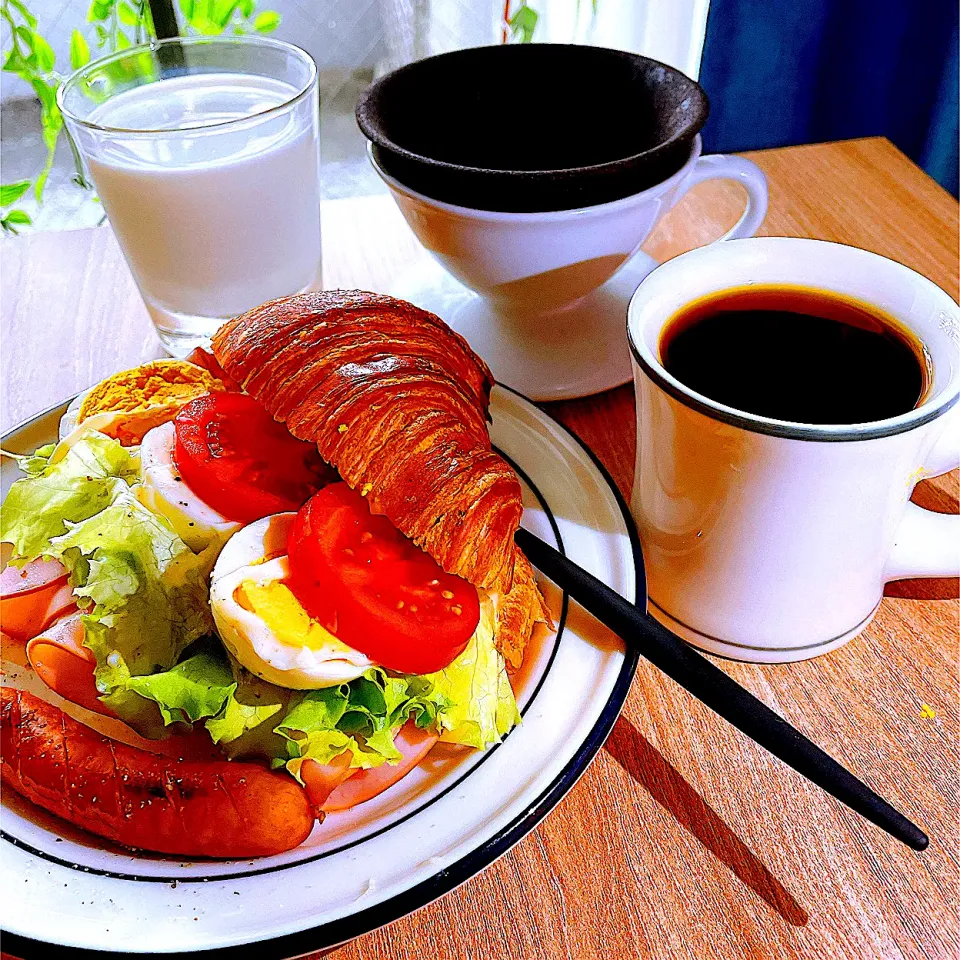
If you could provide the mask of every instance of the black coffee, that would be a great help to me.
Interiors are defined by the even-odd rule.
[[[827,291],[789,286],[752,286],[717,292],[693,302],[669,319],[660,340],[660,357],[665,369],[686,386],[711,399],[740,410],[775,419],[812,424],[855,424],[880,420],[906,413],[917,405],[927,389],[927,371],[921,344],[894,320],[874,306]]]

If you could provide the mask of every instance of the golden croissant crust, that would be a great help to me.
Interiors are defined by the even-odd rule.
[[[552,624],[552,618],[536,583],[532,567],[524,554],[517,550],[513,584],[509,592],[500,598],[497,617],[496,646],[511,669],[519,668],[523,660],[525,648],[537,622]]]
[[[489,369],[462,338],[437,317],[406,302],[382,294],[339,290],[309,293],[268,302],[224,325],[213,339],[213,351],[224,370],[261,403],[298,438],[315,442],[321,455],[336,467],[343,479],[367,497],[373,512],[382,514],[448,571],[484,588],[505,593],[512,587],[517,551],[513,539],[522,514],[521,487],[512,469],[491,447],[487,426],[489,396],[493,381]]]

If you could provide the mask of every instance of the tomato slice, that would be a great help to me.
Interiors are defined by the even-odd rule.
[[[344,482],[334,483],[315,494],[298,513],[289,533],[288,552],[290,567],[289,587],[307,611],[342,641],[387,668],[404,673],[429,673],[446,667],[462,652],[479,623],[480,607],[476,588],[466,580],[444,572],[431,557],[397,531],[385,516],[371,514],[366,500]]]
[[[225,392],[204,395],[184,406],[175,419],[174,459],[183,480],[197,496],[228,519],[245,524],[275,513],[297,510],[315,490],[335,479],[336,474],[321,458],[314,445],[296,439],[255,400],[247,394]]]

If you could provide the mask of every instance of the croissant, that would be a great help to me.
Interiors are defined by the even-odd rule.
[[[273,300],[223,325],[213,340],[213,351],[222,368],[298,438],[315,442],[321,455],[337,468],[342,478],[368,498],[372,512],[384,515],[446,570],[488,590],[509,594],[519,553],[512,540],[522,514],[521,487],[511,467],[491,447],[487,424],[492,375],[464,339],[434,315],[393,297],[360,291],[333,290]],[[517,594],[529,598],[532,573]]]
[[[513,584],[509,592],[500,599],[497,615],[495,641],[497,648],[510,668],[517,669],[522,665],[526,645],[537,622],[552,624],[552,618],[535,580],[533,570],[527,558],[521,551],[517,550]]]

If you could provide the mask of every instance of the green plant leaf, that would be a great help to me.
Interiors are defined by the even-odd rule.
[[[215,0],[211,14],[211,18],[217,23],[221,30],[227,26],[239,4],[239,0]]]
[[[46,39],[38,33],[33,32],[33,49],[36,56],[39,68],[44,72],[48,72],[53,70],[55,65],[55,54],[52,48]]]
[[[91,56],[89,46],[84,36],[76,28],[71,33],[70,50],[70,60],[72,68],[76,70],[87,64],[90,60]]]
[[[528,43],[532,41],[539,16],[533,8],[523,4],[517,10],[508,22],[514,37],[522,43]]]
[[[123,31],[117,29],[114,39],[115,49],[120,50],[129,48],[132,45],[130,40]]]
[[[208,14],[209,12],[210,0],[193,0],[191,7],[192,7],[188,22],[192,30],[203,34],[206,24],[211,23]]]
[[[34,35],[32,31],[23,25],[17,25],[14,32],[27,51],[26,55],[23,59],[27,69],[33,71],[37,70],[38,64],[37,57],[34,51]]]
[[[193,17],[195,6],[194,0],[180,0],[180,8],[185,19],[189,22]]]
[[[204,36],[215,36],[221,34],[222,30],[218,24],[204,13],[196,14],[191,22],[191,26],[195,33]]]
[[[32,225],[32,221],[30,217],[25,211],[19,210],[13,210],[5,214],[0,221],[0,226],[5,231],[15,235],[18,233],[16,226]]]
[[[256,32],[263,33],[268,33],[274,31],[279,25],[281,21],[280,13],[273,11],[263,11],[256,16],[253,22],[253,27]]]
[[[14,203],[24,195],[31,185],[31,180],[22,180],[15,183],[0,185],[0,207],[5,207]]]
[[[19,0],[6,0],[23,18],[30,28],[37,28],[37,19],[27,7]]]
[[[29,69],[24,59],[18,46],[13,46],[10,50],[4,63],[2,69],[5,72],[10,72],[21,76]]]
[[[243,17],[248,18],[252,17],[256,6],[255,0],[239,0],[238,7]]]
[[[56,101],[56,95],[60,80],[56,76],[49,81],[34,75],[30,80],[31,85],[40,102],[41,108],[41,120],[43,139],[49,151],[53,149],[62,126],[62,116]]]
[[[112,15],[114,4],[114,0],[92,0],[88,13],[88,22],[104,22],[110,19]]]
[[[138,17],[135,11],[126,0],[121,0],[117,6],[117,11],[120,22],[135,27],[138,23]]]
[[[53,164],[58,139],[63,127],[63,119],[56,101],[56,92],[61,80],[55,75],[48,81],[41,77],[34,75],[28,78],[41,104],[41,124],[43,141],[47,149],[46,161],[34,184],[34,193],[38,202],[41,202],[45,184]]]

